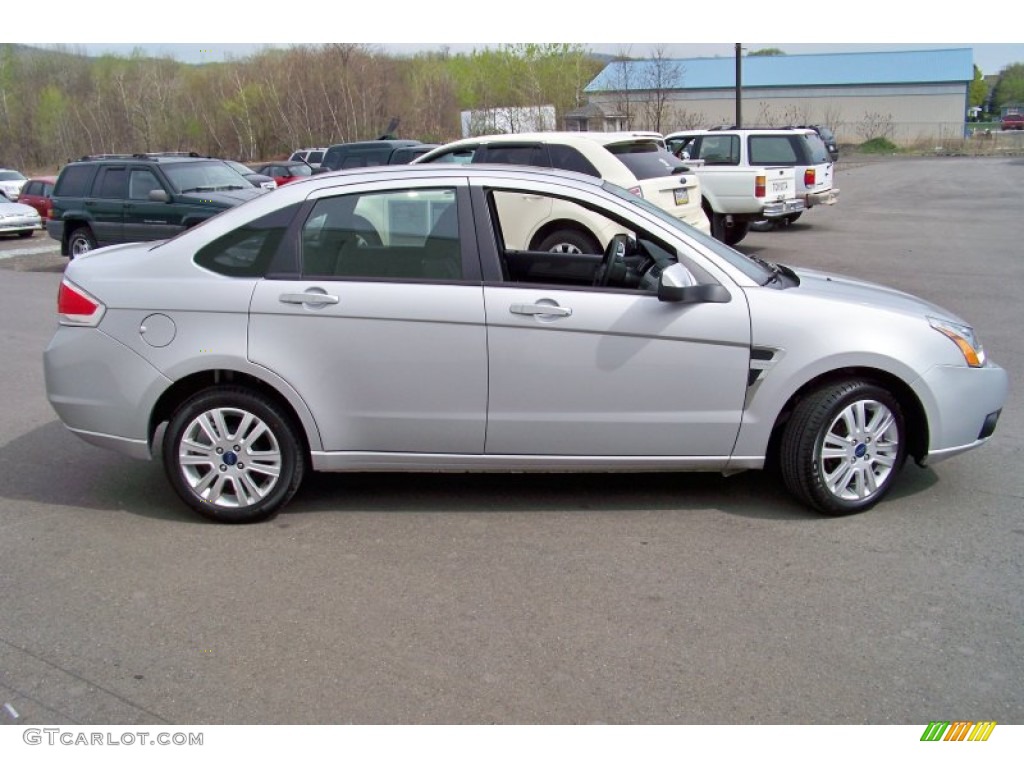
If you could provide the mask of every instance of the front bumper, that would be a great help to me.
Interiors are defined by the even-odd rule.
[[[13,216],[10,215],[6,216],[0,216],[0,233],[14,233],[26,231],[34,231],[40,228],[41,224],[41,220],[39,216],[19,215]]]
[[[959,366],[939,366],[932,369],[914,384],[914,388],[926,408],[929,425],[929,445],[927,455],[922,464],[932,464],[972,449],[988,441],[994,431],[999,414],[1005,403],[1009,388],[1008,376],[1005,370],[993,363],[980,368],[970,368]]]

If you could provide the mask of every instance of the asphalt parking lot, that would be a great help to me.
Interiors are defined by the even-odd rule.
[[[840,162],[838,206],[810,211],[788,230],[750,234],[739,249],[774,261],[830,270],[910,290],[971,320],[992,358],[1011,373],[1011,396],[990,444],[926,470],[908,464],[888,501],[864,515],[826,520],[798,506],[768,475],[326,475],[313,477],[282,514],[265,524],[232,528],[203,522],[176,500],[157,463],[136,462],[82,443],[62,429],[44,396],[41,356],[55,325],[55,299],[63,261],[46,235],[0,241],[0,724],[426,723],[924,724],[937,719],[1024,723],[1024,485],[1021,471],[1024,290],[1024,160],[1013,158],[921,158]]]

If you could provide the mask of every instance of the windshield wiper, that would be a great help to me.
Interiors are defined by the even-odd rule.
[[[182,194],[188,194],[186,193],[196,192],[215,191],[217,188],[210,186],[201,186],[182,190]]]

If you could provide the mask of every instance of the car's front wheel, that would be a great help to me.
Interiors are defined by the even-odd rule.
[[[247,389],[236,387],[215,387],[197,393],[181,405],[171,418],[164,436],[163,449],[164,467],[172,486],[185,503],[204,517],[225,523],[252,523],[269,518],[293,496],[301,483],[307,465],[304,449],[288,414],[270,399]]]
[[[825,386],[813,391],[798,404],[785,427],[780,445],[780,466],[785,485],[799,499],[825,515],[842,515],[865,511],[880,501],[889,490],[906,458],[907,442],[903,412],[898,401],[885,389],[869,382],[853,380]]]

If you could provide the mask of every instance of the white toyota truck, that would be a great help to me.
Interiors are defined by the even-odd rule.
[[[826,146],[813,131],[801,129],[742,129],[722,127],[713,129],[676,131],[665,136],[668,149],[690,164],[700,179],[704,209],[711,222],[712,235],[732,246],[745,238],[751,223],[765,221],[787,224],[799,218],[803,211],[818,205],[833,205],[838,201],[839,191],[833,184],[834,166]]]

